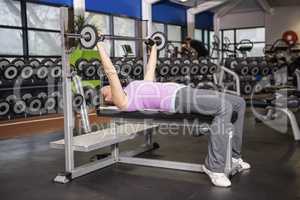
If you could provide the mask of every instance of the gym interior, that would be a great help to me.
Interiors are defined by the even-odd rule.
[[[166,200],[219,199],[265,200],[300,199],[300,135],[298,111],[300,107],[300,2],[296,0],[112,0],[0,0],[0,178],[1,182],[0,193],[1,199],[62,199],[66,200],[85,199],[129,200],[136,199]],[[168,92],[158,88],[171,83],[187,91],[203,93],[198,102],[202,112],[172,112],[148,106],[159,98],[151,96],[154,90]],[[239,107],[237,112],[226,103],[215,113],[209,112],[218,100],[210,96],[213,91],[221,98],[238,99],[244,111]],[[157,88],[139,93],[140,87],[129,92],[125,89],[132,83],[147,83],[151,74],[152,84],[160,84]],[[225,125],[216,136],[214,124],[223,127],[225,119],[215,120],[230,111],[229,128]],[[143,95],[143,109],[130,109],[130,98],[138,103],[140,94]],[[110,87],[112,102],[107,102],[103,90]],[[116,96],[121,93],[117,86],[125,90],[121,103],[117,103]],[[176,106],[179,89],[173,97],[170,106]],[[236,123],[241,123],[241,135],[237,136]],[[242,144],[242,152],[236,157],[236,148]],[[213,170],[212,165],[223,166],[221,171]],[[129,109],[124,109],[125,98]],[[239,137],[240,143],[236,145],[236,137]]]

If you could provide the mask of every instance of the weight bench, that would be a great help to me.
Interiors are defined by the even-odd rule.
[[[66,183],[75,178],[105,167],[118,163],[130,164],[143,166],[163,168],[178,170],[197,172],[203,172],[203,165],[199,164],[182,162],[140,158],[135,156],[147,151],[155,149],[158,147],[157,143],[153,143],[152,138],[152,131],[148,131],[159,127],[161,125],[167,125],[174,124],[186,127],[187,126],[191,126],[203,134],[209,133],[210,125],[212,121],[213,117],[196,114],[188,114],[168,113],[152,110],[148,110],[140,112],[121,112],[115,107],[99,107],[97,110],[97,115],[103,117],[108,117],[112,118],[111,127],[94,133],[73,137],[69,150],[87,152],[98,149],[111,146],[111,151],[109,156],[104,158],[73,169],[72,170],[58,175],[54,180],[55,182]],[[233,132],[228,133],[228,138],[226,162],[224,173],[228,176],[232,176],[241,170],[239,166],[233,166],[231,159],[232,159],[232,145],[231,143]],[[133,139],[137,136],[139,132],[144,132],[145,142],[142,146],[130,151],[120,152],[119,147],[120,143]],[[62,140],[49,143],[51,147],[61,149],[69,145],[65,145],[65,140]],[[66,165],[74,164],[74,157],[72,161],[66,157]]]

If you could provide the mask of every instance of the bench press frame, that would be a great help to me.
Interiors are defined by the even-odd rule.
[[[103,159],[75,167],[74,142],[73,130],[74,128],[74,114],[72,106],[72,79],[69,61],[69,54],[71,51],[68,46],[69,42],[65,30],[68,30],[68,9],[63,7],[60,10],[61,43],[62,51],[63,85],[63,101],[65,106],[64,113],[64,142],[63,147],[65,151],[65,172],[58,174],[54,180],[55,182],[62,183],[67,183],[73,179],[117,163],[122,163],[146,166],[172,169],[196,172],[203,172],[202,166],[204,165],[191,163],[161,160],[138,158],[134,157],[134,156],[153,149],[152,132],[147,133],[145,136],[145,144],[140,147],[135,149],[132,151],[120,152],[119,147],[120,142],[108,143],[105,147],[111,146],[110,156]],[[163,123],[167,123],[154,118],[152,119],[129,118],[121,117],[116,117],[113,116],[111,131],[116,135],[117,135],[116,123],[120,122],[125,123],[131,122],[138,123],[145,123],[155,125],[159,125]],[[241,169],[237,166],[232,167],[232,146],[231,142],[233,133],[231,131],[228,136],[227,154],[225,172],[228,176],[233,175]],[[56,144],[50,143],[51,147],[57,148]],[[206,131],[207,131],[207,127],[201,127]]]

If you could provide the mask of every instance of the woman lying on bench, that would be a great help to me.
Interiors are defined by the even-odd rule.
[[[228,139],[228,132],[227,127],[234,127],[232,158],[233,165],[240,165],[242,170],[250,169],[250,165],[242,160],[241,155],[241,151],[243,132],[243,128],[245,109],[245,102],[242,98],[209,90],[195,89],[176,83],[164,83],[154,82],[155,78],[155,71],[157,63],[157,50],[155,45],[152,47],[146,72],[142,81],[134,81],[130,83],[124,88],[122,88],[118,75],[110,59],[106,54],[103,43],[98,43],[97,47],[101,58],[104,69],[109,81],[110,85],[102,88],[101,92],[106,102],[113,104],[123,111],[140,111],[146,109],[156,109],[160,111],[184,113],[195,113],[214,116],[209,137],[208,153],[203,170],[210,178],[214,185],[222,187],[227,187],[231,186],[231,182],[224,173],[226,158],[226,150]],[[238,117],[232,126],[231,120],[233,112],[238,112]]]

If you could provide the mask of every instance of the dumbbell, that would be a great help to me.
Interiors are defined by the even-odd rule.
[[[22,68],[20,72],[20,76],[22,80],[26,80],[32,78],[33,74],[34,74],[34,70],[32,66],[30,65],[26,65],[23,67]]]
[[[3,78],[7,80],[13,80],[17,79],[17,78],[19,74],[19,72],[18,68],[14,65],[6,65],[8,66],[4,66],[3,69]]]
[[[189,64],[185,63],[186,64],[182,65],[180,71],[181,75],[185,76],[189,74],[190,72],[190,68]]]
[[[53,60],[49,58],[46,58],[42,60],[41,65],[45,65],[46,66],[51,67],[57,64],[54,63],[56,62],[54,61]]]
[[[74,94],[73,93],[72,100],[72,105],[73,109],[77,112],[79,111],[84,101],[84,97],[80,94],[76,94],[78,93]]]
[[[198,63],[194,63],[191,68],[190,71],[191,75],[197,75],[199,71],[200,67],[199,63],[197,64]]]
[[[259,72],[260,71],[258,66],[256,65],[249,65],[250,70],[249,70],[251,75],[253,76],[257,76]]]
[[[62,61],[61,58],[58,58],[54,61],[56,65],[62,65]]]
[[[3,70],[3,68],[10,65],[10,61],[8,59],[2,58],[0,60],[0,70]]]
[[[61,66],[57,65],[55,65],[51,67],[50,70],[50,77],[54,79],[57,79],[61,77],[62,75],[62,70]]]
[[[269,75],[270,71],[270,68],[267,66],[262,66],[260,71],[262,76],[266,76]]]
[[[132,66],[133,65],[127,64],[126,63],[122,65],[120,71],[121,75],[126,77],[130,76],[130,75],[132,71]]]
[[[25,61],[23,59],[19,58],[15,59],[10,63],[13,65],[17,67],[17,68],[22,67],[25,65]]]
[[[27,108],[28,114],[33,115],[38,114],[40,113],[43,106],[42,100],[40,98],[34,97],[32,98],[27,101]]]
[[[170,66],[166,64],[164,64],[160,65],[160,67],[158,68],[158,72],[160,76],[164,77],[168,75],[170,71]]]
[[[252,85],[250,84],[252,83],[246,82],[242,82],[241,85],[241,89],[242,93],[246,95],[250,95],[253,89]]]
[[[83,72],[83,70],[88,64],[89,63],[87,59],[81,58],[79,59],[75,62],[75,65],[78,71]]]
[[[16,115],[22,115],[26,113],[27,109],[26,102],[23,100],[17,100],[13,103],[12,104],[12,110],[15,116]]]
[[[49,68],[47,66],[43,65],[44,66],[40,66],[36,71],[36,75],[37,79],[42,80],[44,80],[48,78],[49,70]]]
[[[177,76],[180,71],[180,66],[178,65],[173,65],[170,69],[170,75],[173,76]]]
[[[140,78],[142,76],[143,72],[143,65],[137,64],[136,64],[133,70],[133,74],[136,78]]]
[[[242,64],[238,64],[235,68],[235,72],[243,76],[247,76],[249,71],[249,69],[248,65]]]
[[[208,73],[209,68],[207,64],[201,62],[200,65],[200,70],[199,71],[201,75],[207,75]]]
[[[8,102],[4,100],[1,100],[0,103],[0,118],[2,118],[8,116],[8,115],[10,111],[10,106]]]
[[[41,66],[41,62],[37,59],[32,59],[27,63],[34,68],[37,68]]]
[[[209,62],[211,63],[208,63],[208,67],[209,67],[208,73],[211,75],[216,73],[217,71],[217,65],[213,63]]]
[[[97,72],[97,70],[96,65],[92,65],[90,64],[86,66],[83,71],[84,77],[88,79],[94,78]]]

